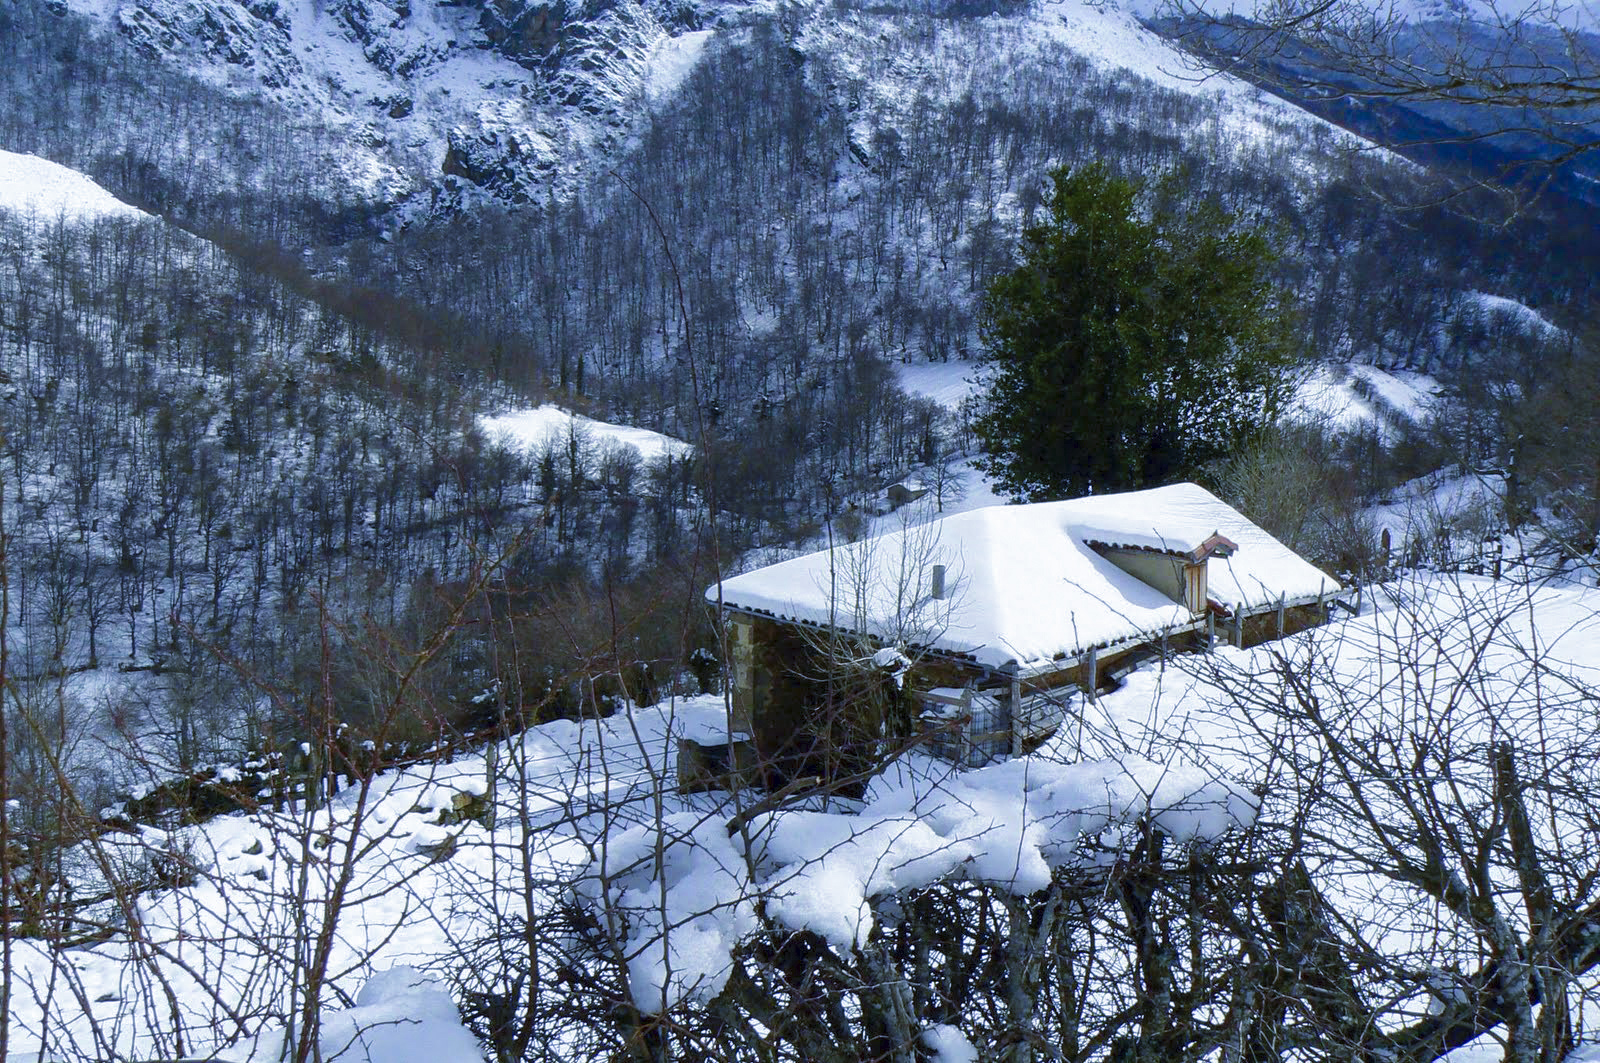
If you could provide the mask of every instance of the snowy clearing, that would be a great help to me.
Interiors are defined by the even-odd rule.
[[[1503,512],[1503,484],[1496,480],[1470,473],[1464,476],[1440,471],[1399,486],[1383,502],[1365,509],[1377,534],[1388,533],[1395,547],[1408,542],[1430,543],[1461,533],[1477,532],[1469,537],[1481,541],[1490,524]]]
[[[659,102],[668,98],[677,91],[694,67],[714,33],[714,29],[685,32],[677,37],[664,37],[658,43],[647,64],[644,82],[646,95],[653,102]]]
[[[1317,366],[1300,385],[1289,405],[1288,416],[1296,420],[1322,425],[1333,431],[1351,432],[1374,427],[1385,440],[1392,438],[1396,430],[1407,423],[1421,423],[1429,417],[1439,389],[1438,382],[1425,374],[1382,370],[1369,365],[1335,366]]]
[[[147,213],[117,199],[89,178],[71,169],[41,158],[0,150],[0,210],[49,221],[60,219],[70,223],[82,223],[105,217],[150,218]]]
[[[893,367],[901,387],[909,394],[931,399],[947,409],[954,411],[967,399],[987,393],[988,384],[986,368],[980,362],[956,360],[944,362],[894,362]]]
[[[537,450],[552,440],[562,440],[575,431],[597,444],[607,440],[635,448],[645,461],[653,461],[666,454],[681,458],[693,451],[691,444],[654,431],[595,420],[552,405],[551,404],[480,418],[478,423],[483,432],[492,439],[498,439],[525,451]]]
[[[1533,335],[1551,339],[1559,339],[1567,334],[1537,310],[1517,300],[1480,291],[1466,292],[1466,298],[1489,324],[1499,320],[1510,323]]]

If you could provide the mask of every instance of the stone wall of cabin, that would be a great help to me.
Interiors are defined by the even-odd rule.
[[[756,673],[755,630],[757,621],[750,617],[735,615],[729,618],[729,676],[731,711],[730,730],[752,733],[757,709],[765,697],[765,681]]]
[[[826,636],[766,618],[735,614],[730,619],[732,729],[748,732],[769,784],[802,774],[850,774],[873,756],[886,723],[914,734],[921,707],[916,693],[936,688],[963,688],[969,684],[1001,697],[1005,719],[970,719],[960,741],[941,741],[953,759],[976,766],[1000,752],[1023,753],[1037,747],[1053,729],[1010,717],[1017,710],[1005,679],[960,662],[933,657],[917,662],[905,677],[901,693],[885,680],[881,689],[864,674],[843,677],[826,658]],[[1069,696],[1081,691],[1087,679],[1087,664],[1077,662],[1020,682],[1021,698],[1052,691]],[[1157,641],[1097,659],[1095,672],[1102,691],[1112,674],[1139,657],[1153,658],[1161,652]],[[1244,647],[1254,646],[1280,637],[1276,609],[1243,619],[1240,634]],[[1284,610],[1283,634],[1293,634],[1325,622],[1323,605],[1313,603]],[[1205,648],[1205,632],[1175,635],[1166,650],[1173,654]],[[1219,645],[1234,637],[1231,623],[1221,622],[1215,631]]]
[[[1247,649],[1279,638],[1278,615],[1276,609],[1244,618],[1241,633],[1241,644]],[[1285,608],[1282,635],[1287,636],[1318,626],[1326,621],[1326,608],[1320,602]],[[1219,627],[1219,641],[1226,637]]]
[[[732,697],[735,729],[748,731],[770,784],[810,774],[834,778],[859,772],[879,754],[879,735],[896,729],[910,733],[914,712],[909,699],[887,676],[840,666],[826,634],[760,617],[737,616],[732,619]],[[841,642],[836,650],[840,658],[863,657],[872,652]]]

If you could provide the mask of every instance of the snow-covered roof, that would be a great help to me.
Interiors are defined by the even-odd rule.
[[[1140,529],[1130,523],[1129,527],[1117,529],[1107,528],[1077,528],[1077,534],[1088,546],[1112,550],[1154,553],[1190,561],[1198,561],[1218,553],[1225,555],[1237,549],[1237,543],[1216,531],[1204,536],[1195,529],[1178,529],[1174,535],[1155,529]]]
[[[1291,606],[1338,592],[1339,584],[1203,488],[1191,483],[1140,491],[1037,504],[986,507],[788,560],[722,581],[719,595],[725,608],[851,631],[967,657],[986,667],[1034,669],[1102,647],[1195,624],[1188,608],[1103,558],[1091,543],[1157,548],[1163,553],[1189,553],[1219,535],[1238,547],[1226,557],[1214,552],[1206,561],[1209,599],[1230,612],[1266,610],[1282,600]],[[945,565],[945,597],[931,599],[932,569]],[[707,589],[707,600],[718,601],[718,586]]]

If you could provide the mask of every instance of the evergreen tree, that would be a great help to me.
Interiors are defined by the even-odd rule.
[[[987,454],[985,466],[1004,490],[1023,500],[1103,493],[1195,477],[1200,468],[1254,437],[1271,422],[1288,388],[1292,350],[1286,295],[1270,279],[1274,250],[1261,229],[1242,226],[1216,203],[1181,204],[1173,178],[1150,184],[1093,165],[1074,171],[1056,170],[1046,220],[1023,231],[1021,265],[997,278],[987,292],[983,330],[986,359],[996,370],[984,413],[975,426]]]

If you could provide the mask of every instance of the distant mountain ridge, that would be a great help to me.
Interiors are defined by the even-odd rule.
[[[611,158],[634,133],[666,83],[678,81],[708,38],[777,18],[802,51],[819,46],[812,28],[831,5],[711,0],[80,0],[50,0],[112,29],[144,55],[233,93],[279,106],[295,122],[324,130],[342,147],[333,161],[340,190],[360,195],[380,211],[397,208],[400,222],[453,214],[477,204],[523,205],[563,198],[595,162]],[[1030,5],[1004,5],[1005,15],[1032,34],[1063,42],[1104,68],[1122,68],[1169,88],[1204,96],[1237,92],[1143,28],[1121,7],[1071,0],[1044,0]],[[982,17],[957,2],[896,5],[910,17]],[[860,72],[867,82],[893,70]]]
[[[1554,28],[1592,34],[1600,31],[1600,12],[1591,3],[1557,0],[1346,0],[1326,10],[1366,11],[1379,23],[1410,23],[1445,22],[1474,23],[1484,28],[1538,20]],[[1169,0],[1110,0],[1142,19],[1169,17],[1181,10],[1193,11],[1198,8],[1220,18],[1258,19],[1325,8],[1322,4],[1305,3],[1298,6],[1279,0],[1188,0],[1180,6]]]
[[[1197,47],[1239,75],[1269,86],[1314,113],[1429,165],[1445,165],[1491,183],[1536,188],[1589,210],[1600,208],[1600,5],[1516,0],[1347,0],[1324,9],[1336,28],[1328,36],[1349,53],[1286,33],[1264,32],[1255,18],[1284,19],[1292,5],[1182,0],[1126,0],[1149,26]]]

